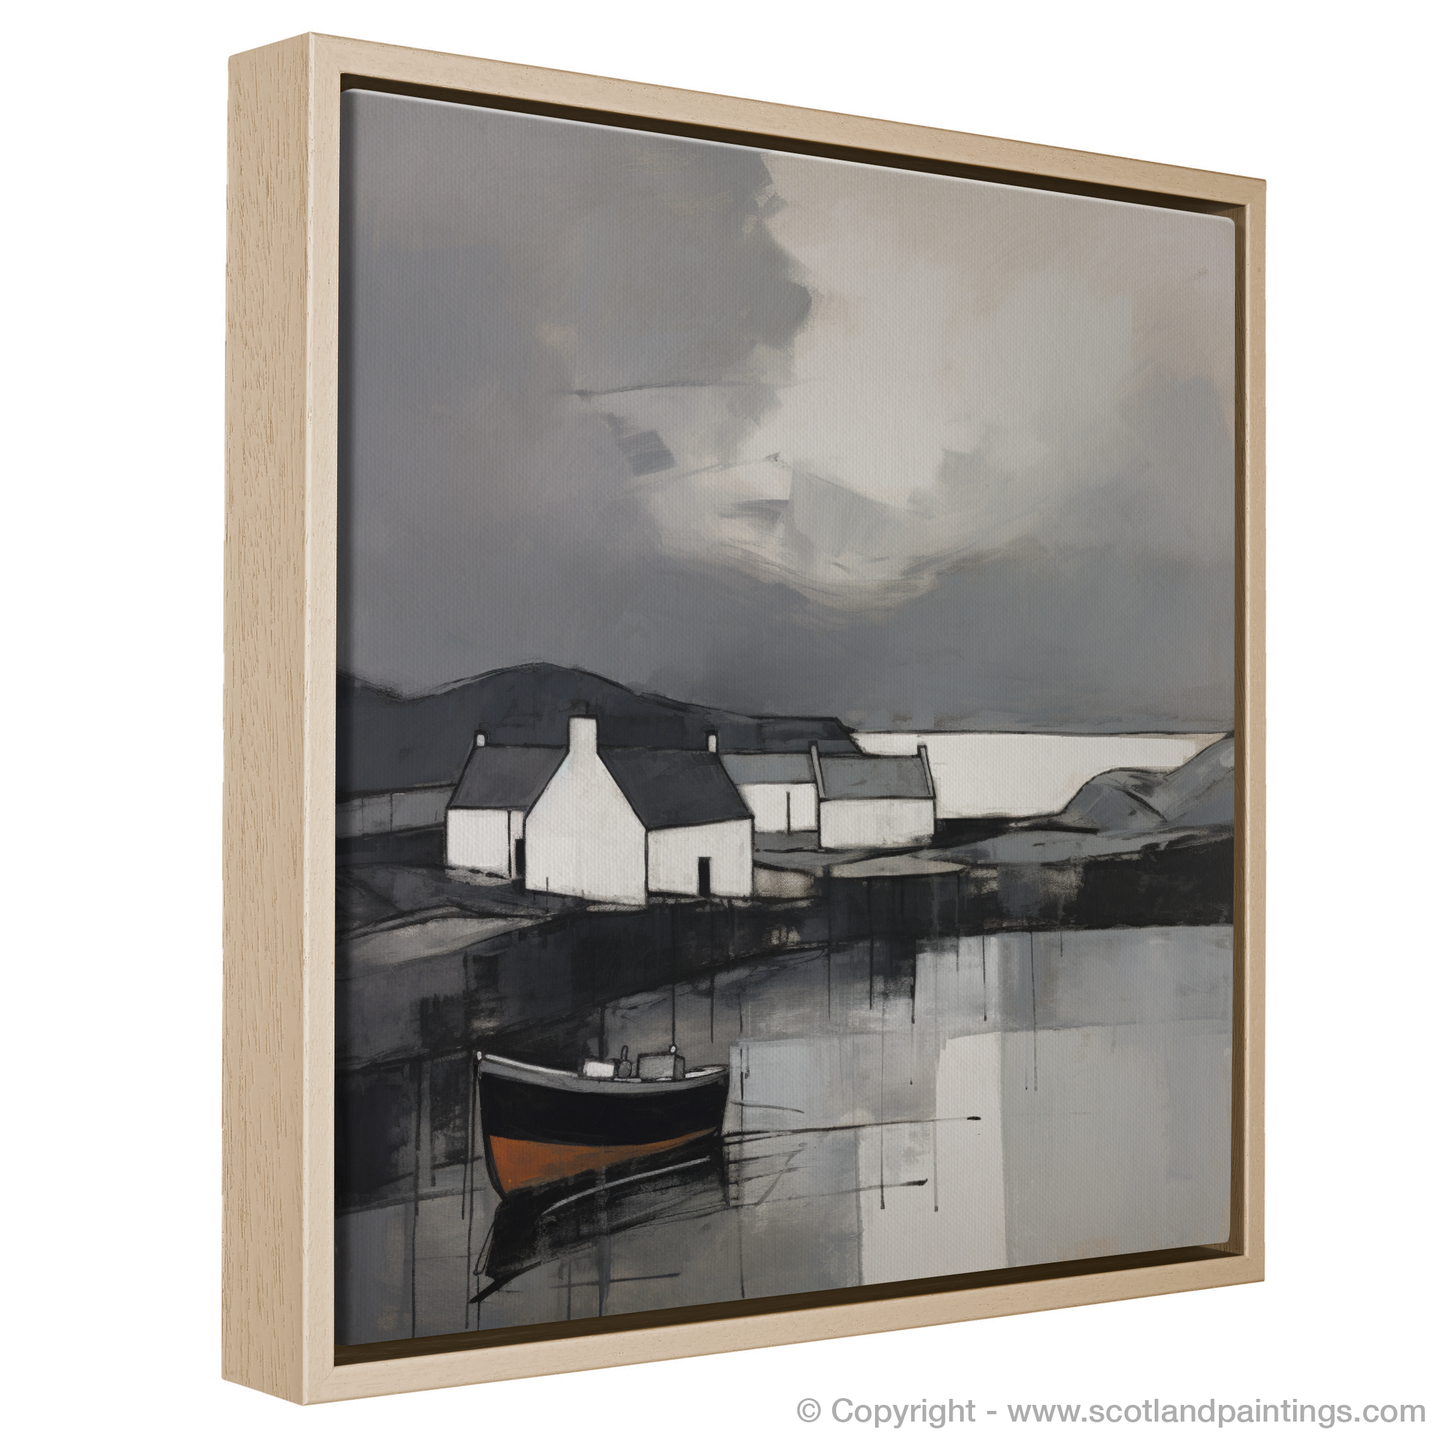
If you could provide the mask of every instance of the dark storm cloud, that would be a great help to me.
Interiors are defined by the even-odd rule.
[[[1230,491],[1228,276],[1189,261],[1196,231],[1166,215],[685,141],[350,91],[344,98],[349,197],[344,226],[341,666],[410,691],[527,660],[576,665],[683,698],[754,710],[832,712],[865,725],[1217,726],[1230,718],[1232,601]],[[1206,233],[1198,254],[1219,256],[1219,233]]]
[[[750,362],[758,348],[781,349],[806,315],[810,298],[760,220],[771,186],[756,153],[348,91],[347,161],[351,200],[346,225],[342,447],[343,592],[349,624],[342,640],[343,666],[414,688],[524,658],[568,656],[588,576],[648,547],[646,519],[627,495],[631,479],[674,463],[657,433],[631,428],[614,410],[644,387],[721,394],[724,426],[745,431],[776,399]]]

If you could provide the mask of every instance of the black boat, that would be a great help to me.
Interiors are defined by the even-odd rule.
[[[576,1072],[541,1066],[487,1054],[477,1055],[479,1099],[487,1169],[493,1185],[502,1196],[609,1169],[707,1140],[719,1134],[728,1094],[729,1069],[721,1065],[689,1070],[674,1048],[667,1053],[639,1056],[635,1067],[626,1059],[586,1060]]]

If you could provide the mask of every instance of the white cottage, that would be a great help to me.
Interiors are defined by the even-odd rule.
[[[819,847],[826,849],[913,847],[930,843],[935,828],[935,790],[926,747],[921,744],[914,756],[876,756],[856,754],[819,755],[815,745],[809,755],[818,793]]]
[[[595,900],[642,904],[650,893],[744,897],[751,895],[753,818],[714,751],[636,748],[598,748],[596,718],[570,718],[568,751],[525,818],[528,886]]]
[[[477,870],[500,876],[525,880],[527,873],[525,820],[567,754],[561,747],[487,746],[485,734],[478,733],[473,750],[448,803],[445,816],[445,853],[447,866]]]
[[[756,831],[772,833],[792,833],[812,831],[818,829],[817,788],[809,754],[804,752],[790,753],[741,752],[721,754],[722,765],[753,815]]]

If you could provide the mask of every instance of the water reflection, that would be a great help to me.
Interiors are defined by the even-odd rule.
[[[612,1171],[604,1181],[574,1180],[568,1185],[513,1194],[500,1200],[474,1271],[482,1287],[468,1303],[480,1305],[492,1294],[537,1267],[557,1263],[601,1246],[605,1260],[613,1236],[664,1220],[675,1223],[715,1212],[727,1206],[727,1166],[721,1147],[705,1141],[702,1147],[679,1150],[662,1159],[652,1158],[628,1171]],[[606,1313],[607,1270],[599,1268],[599,1313]]]
[[[614,1001],[567,1027],[613,1052],[625,1042],[635,1053],[674,1037],[691,1065],[729,1063],[733,1078],[721,1146],[691,1158],[667,1159],[607,1187],[562,1187],[528,1205],[499,1204],[481,1168],[477,1122],[438,1106],[465,1077],[454,1060],[432,1060],[418,1098],[413,1179],[338,1218],[338,1340],[353,1343],[769,1296],[1223,1240],[1228,1233],[1231,932],[1226,926],[1045,932],[937,939],[900,949],[877,942],[803,950]],[[557,1057],[557,1025],[509,1036],[509,1050]]]

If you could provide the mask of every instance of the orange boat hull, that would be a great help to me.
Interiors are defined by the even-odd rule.
[[[488,1136],[490,1158],[502,1191],[507,1193],[558,1181],[625,1162],[674,1149],[708,1136],[714,1129],[703,1129],[668,1139],[646,1143],[600,1146],[521,1140],[492,1135]]]

